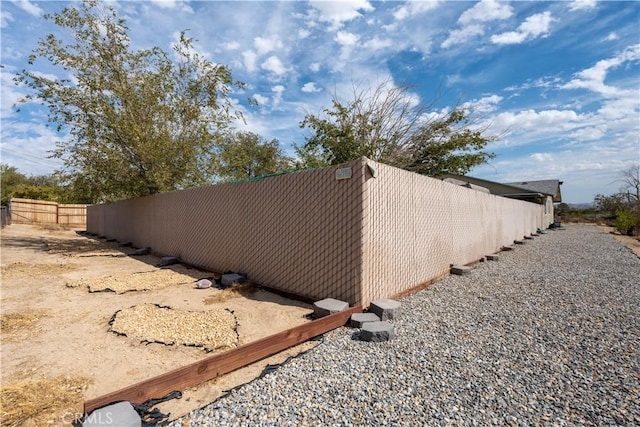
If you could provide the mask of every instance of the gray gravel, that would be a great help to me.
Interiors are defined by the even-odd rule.
[[[468,276],[449,276],[423,291],[402,300],[402,314],[393,321],[396,336],[387,343],[371,343],[358,340],[358,330],[345,327],[326,334],[322,344],[273,371],[175,422],[171,426],[200,425],[514,425],[640,425],[640,259],[609,235],[592,226],[567,226],[567,230],[551,232],[501,255],[499,261],[478,264]]]

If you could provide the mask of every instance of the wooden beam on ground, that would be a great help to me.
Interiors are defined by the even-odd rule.
[[[182,390],[192,387],[263,359],[279,352],[337,328],[345,325],[349,320],[351,314],[362,312],[362,307],[358,306],[341,312],[318,319],[272,335],[223,353],[216,354],[205,359],[96,398],[84,401],[84,412],[87,414],[96,409],[118,401],[129,401],[135,403],[142,403],[152,398],[159,398],[174,390]]]

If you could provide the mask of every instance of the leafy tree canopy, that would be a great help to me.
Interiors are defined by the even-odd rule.
[[[620,172],[618,181],[622,184],[618,192],[610,195],[597,194],[594,198],[594,202],[599,210],[615,218],[616,223],[616,227],[620,233],[637,236],[640,231],[640,163],[634,163],[632,166]]]
[[[95,0],[84,0],[80,5],[67,7],[60,12],[46,17],[60,28],[62,35],[50,34],[40,40],[29,61],[32,67],[37,60],[45,60],[67,74],[69,78],[56,78],[40,73],[33,67],[19,72],[15,83],[27,85],[33,90],[28,99],[38,100],[49,109],[49,121],[57,126],[58,131],[68,130],[69,138],[59,142],[53,156],[63,159],[65,166],[63,178],[94,201],[106,201],[151,194],[207,183],[214,174],[212,159],[216,143],[239,114],[233,108],[229,96],[234,87],[241,87],[242,83],[233,81],[230,70],[226,66],[213,63],[194,51],[192,39],[182,32],[171,54],[157,47],[144,50],[132,50],[125,21],[117,16],[116,10]]]
[[[446,173],[465,174],[474,166],[487,162],[495,155],[484,150],[488,142],[493,141],[495,137],[485,135],[483,130],[473,130],[467,112],[460,108],[435,118],[427,112],[432,106],[423,106],[410,94],[408,86],[394,86],[387,80],[376,87],[362,90],[355,87],[350,100],[345,102],[334,96],[331,108],[325,108],[320,115],[307,114],[299,126],[312,130],[303,146],[296,149],[303,165],[318,166],[343,163],[363,156],[422,174],[434,176]]]
[[[241,180],[285,171],[292,168],[291,159],[285,156],[277,139],[269,141],[265,140],[260,136],[251,132],[231,132],[220,141],[218,158],[219,164],[217,170],[220,177],[224,180]]]
[[[71,188],[63,185],[55,174],[34,176],[28,176],[18,171],[16,167],[4,163],[0,167],[0,177],[1,181],[0,186],[2,194],[1,201],[5,206],[11,198],[27,198],[31,199],[53,201],[61,203],[86,203],[86,199],[83,198]]]

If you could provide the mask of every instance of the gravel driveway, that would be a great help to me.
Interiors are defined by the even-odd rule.
[[[394,321],[396,337],[386,344],[359,341],[357,330],[344,327],[326,334],[321,345],[172,424],[181,427],[188,425],[591,425],[640,425],[640,259],[611,236],[592,226],[569,226],[563,231],[552,231],[500,255],[499,261],[481,263],[467,276],[449,276],[419,293],[403,299],[403,314]]]

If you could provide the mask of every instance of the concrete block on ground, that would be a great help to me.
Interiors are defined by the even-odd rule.
[[[501,249],[501,251],[510,251],[514,249],[514,247],[512,246],[503,246]]]
[[[145,247],[138,249],[132,254],[130,254],[134,256],[138,256],[149,255],[151,252],[151,248],[149,247]]]
[[[331,298],[327,298],[322,300],[314,302],[313,306],[314,308],[314,317],[322,317],[337,313],[345,310],[349,308],[348,302],[343,301]]]
[[[514,244],[519,245],[525,244],[524,243],[524,241],[522,240],[514,240]]]
[[[360,334],[360,338],[364,341],[375,342],[379,342],[388,341],[393,338],[394,334],[394,329],[392,324],[386,321],[380,321],[376,322],[368,322],[363,325]]]
[[[380,299],[371,302],[369,308],[369,312],[373,313],[379,317],[381,321],[387,320],[391,320],[398,317],[400,313],[401,303],[397,301],[389,299]]]
[[[106,242],[115,242],[118,240],[114,238],[108,238],[107,237]]]
[[[142,427],[142,421],[139,415],[132,406],[130,402],[124,401],[106,406],[95,410],[86,416],[81,427],[113,426],[122,427]]]
[[[243,275],[235,273],[231,273],[229,274],[225,274],[221,276],[221,282],[222,286],[230,286],[234,283],[239,282],[247,280],[246,279]]]
[[[179,263],[179,261],[177,257],[170,256],[166,256],[161,258],[159,265],[161,267],[177,264]]]
[[[375,313],[367,312],[369,313],[355,313],[351,315],[350,322],[351,327],[361,328],[365,323],[372,322],[376,322],[381,320]]]
[[[485,256],[487,260],[493,261],[497,261],[499,260],[499,256],[495,254],[490,254],[492,255],[487,255]]]
[[[132,246],[132,242],[128,241],[129,242],[125,242],[119,243],[119,245],[117,246],[122,247],[130,247]]]
[[[465,275],[470,274],[471,270],[471,267],[465,266],[463,266],[453,265],[450,270],[451,274],[460,275]]]
[[[527,240],[533,240],[533,237],[531,236],[524,236],[524,239]]]

